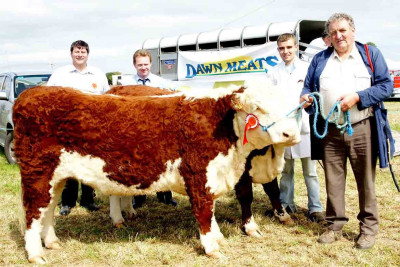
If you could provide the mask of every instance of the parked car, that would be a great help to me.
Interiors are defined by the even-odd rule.
[[[47,73],[32,73],[24,72],[19,73],[9,72],[9,73],[0,73],[0,145],[4,147],[4,153],[8,162],[11,164],[16,164],[14,153],[13,137],[14,125],[12,121],[12,110],[14,102],[21,93],[25,90],[32,87],[45,84],[48,80],[51,74]]]

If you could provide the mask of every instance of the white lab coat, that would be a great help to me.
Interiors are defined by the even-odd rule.
[[[285,92],[284,96],[287,101],[286,109],[288,113],[299,105],[300,94],[303,87],[309,64],[309,63],[302,61],[296,57],[293,63],[294,69],[290,70],[286,68],[285,62],[281,62],[266,74],[278,88],[281,92]],[[302,109],[301,130],[301,142],[296,145],[285,149],[285,159],[304,158],[311,156],[310,137],[310,131],[308,114]]]

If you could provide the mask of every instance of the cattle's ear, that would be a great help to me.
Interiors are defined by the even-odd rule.
[[[233,96],[231,100],[231,106],[234,110],[239,111],[239,110],[243,110],[243,105],[240,101],[236,96]]]

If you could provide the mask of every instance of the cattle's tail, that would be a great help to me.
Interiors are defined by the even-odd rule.
[[[20,190],[19,207],[18,212],[19,228],[22,236],[24,236],[26,228],[26,214],[23,203],[23,190],[21,186]]]

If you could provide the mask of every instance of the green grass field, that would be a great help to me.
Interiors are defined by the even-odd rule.
[[[265,211],[271,208],[270,204],[260,185],[254,185],[254,197],[253,210],[256,220],[264,234],[264,238],[256,239],[245,236],[240,229],[241,214],[233,191],[218,201],[216,207],[216,217],[227,242],[220,250],[228,259],[217,260],[206,257],[199,241],[198,227],[192,215],[190,205],[187,197],[174,194],[179,203],[178,207],[166,206],[157,202],[155,195],[149,197],[145,206],[137,210],[138,215],[128,223],[125,229],[113,228],[109,216],[108,197],[98,196],[97,200],[102,208],[98,212],[90,213],[79,207],[74,208],[69,216],[61,217],[56,209],[56,232],[63,245],[61,250],[45,250],[45,255],[50,266],[68,265],[93,266],[122,266],[127,265],[150,266],[170,265],[177,266],[307,266],[315,265],[330,266],[400,266],[400,194],[396,190],[388,169],[377,170],[376,185],[380,217],[380,229],[375,247],[367,251],[361,251],[354,248],[354,241],[358,234],[358,222],[356,218],[358,211],[358,200],[355,182],[351,171],[349,171],[346,193],[346,211],[350,221],[344,226],[344,239],[329,245],[322,245],[315,242],[324,229],[323,225],[309,222],[306,218],[307,196],[299,162],[296,162],[296,202],[301,210],[294,215],[295,225],[291,227],[281,225],[274,219],[264,215]],[[18,221],[20,181],[19,168],[6,163],[3,151],[0,152],[0,265],[28,265],[24,245],[24,240],[19,231]],[[386,103],[389,110],[389,117],[393,129],[400,130],[400,102]],[[327,203],[322,169],[318,166],[322,204]],[[393,167],[398,178],[400,174],[400,156],[393,159]]]

